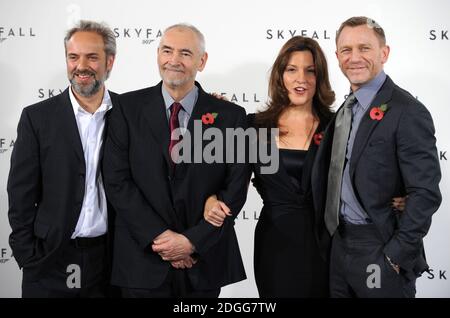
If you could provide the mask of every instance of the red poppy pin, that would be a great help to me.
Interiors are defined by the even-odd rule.
[[[207,125],[209,124],[213,124],[218,115],[218,113],[207,113],[203,115],[202,115],[201,119],[203,124]]]
[[[321,142],[323,138],[323,132],[318,133],[314,134],[313,138],[314,142],[316,145],[320,145]]]
[[[384,114],[387,110],[387,104],[382,104],[381,106],[377,107],[373,107],[370,112],[370,117],[373,121],[374,120],[380,121],[384,116]]]

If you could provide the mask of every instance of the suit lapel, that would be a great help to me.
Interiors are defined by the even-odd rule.
[[[143,108],[143,112],[144,116],[149,123],[150,130],[155,139],[159,143],[161,150],[168,167],[170,163],[168,151],[170,137],[169,134],[170,133],[169,129],[167,116],[163,97],[162,96],[161,89],[162,81],[158,85],[152,88],[153,92],[149,91],[148,95],[141,101],[144,105]]]
[[[146,131],[148,127],[152,136],[159,145],[162,154],[166,162],[166,166],[160,168],[168,170],[170,164],[168,151],[170,135],[169,134],[169,127],[164,100],[162,96],[161,89],[162,81],[159,84],[146,90],[145,94],[142,94],[141,99],[135,102],[142,108],[142,114],[146,125],[142,128]],[[165,196],[167,199],[165,204],[166,210],[161,211],[157,211],[166,221],[169,224],[173,223],[177,218],[172,202],[173,198],[168,186],[166,195]],[[160,151],[154,150],[150,150],[156,154]],[[151,193],[151,188],[147,188],[150,190],[144,192]]]
[[[364,115],[358,128],[354,142],[350,164],[350,175],[352,179],[358,160],[359,160],[364,149],[368,145],[368,140],[380,121],[371,119],[370,116],[370,112],[373,107],[377,107],[388,102],[391,98],[394,85],[391,79],[387,77],[383,85]],[[391,106],[388,106],[388,111]]]
[[[116,93],[109,91],[109,93],[111,100],[112,107],[105,113],[105,119],[104,117],[105,123],[105,124],[103,132],[103,141],[102,146],[100,152],[99,162],[101,165],[103,158],[104,152],[104,148],[107,134],[109,125],[109,117],[111,113],[113,107],[118,104],[117,97],[118,99],[118,95]]]
[[[194,105],[192,113],[188,122],[188,126],[187,129],[191,134],[192,137],[193,135],[194,131],[194,121],[197,120],[201,120],[202,115],[203,115],[208,112],[212,112],[215,110],[211,110],[210,106],[207,101],[206,96],[207,98],[207,93],[203,91],[203,90],[199,83],[195,81],[195,84],[198,88],[198,98],[196,104]]]
[[[78,128],[76,121],[75,116],[69,95],[70,86],[60,95],[61,101],[61,106],[59,110],[62,119],[60,123],[62,125],[61,129],[61,133],[66,135],[72,146],[71,148],[74,150],[77,156],[83,164],[85,168],[85,163],[84,154]]]
[[[204,130],[210,127],[214,127],[216,124],[208,125],[204,125],[201,121],[201,128],[199,132],[196,132],[201,134],[201,138],[195,135],[194,122],[201,119],[203,115],[209,112],[211,113],[215,111],[214,106],[212,106],[210,100],[208,102],[209,94],[205,93],[198,82],[195,82],[195,84],[198,88],[198,97],[193,109],[187,125],[187,131],[191,137],[191,141],[190,150],[192,163],[193,162],[198,159],[203,159],[203,152],[205,145],[203,139],[203,134]],[[184,174],[189,167],[194,167],[191,165],[187,165],[182,163],[177,166],[177,173],[180,177]],[[196,155],[200,150],[202,158],[196,158]]]
[[[320,133],[323,134],[326,127],[326,123],[324,119],[320,117],[320,121],[318,126],[314,132],[308,151],[307,155],[305,159],[303,168],[302,169],[302,177],[301,184],[303,190],[304,188],[306,192],[311,188],[311,180],[313,167],[314,163],[314,159],[318,150],[318,146],[315,142],[314,136]]]
[[[325,201],[325,195],[328,179],[328,172],[331,158],[332,140],[333,142],[335,124],[336,114],[341,110],[342,106],[340,107],[334,115],[326,127],[321,141],[315,156],[311,171],[311,186],[315,211],[317,215],[316,217],[319,221],[320,217],[319,215],[323,212]]]

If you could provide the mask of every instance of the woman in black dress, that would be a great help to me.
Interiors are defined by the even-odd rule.
[[[252,180],[264,203],[255,231],[254,260],[255,277],[260,297],[328,297],[328,264],[320,255],[315,232],[315,223],[310,184],[311,170],[317,148],[323,131],[332,114],[330,107],[335,98],[329,82],[326,59],[318,43],[310,38],[296,36],[287,41],[280,51],[271,71],[269,86],[269,101],[265,110],[248,116],[250,128],[279,128],[279,135],[275,138],[279,155],[279,168],[274,174],[262,174],[260,161],[252,164],[254,176]],[[215,225],[220,226],[225,214],[205,213],[206,220]]]

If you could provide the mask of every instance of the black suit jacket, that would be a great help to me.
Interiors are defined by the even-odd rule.
[[[388,76],[362,119],[355,138],[350,164],[350,177],[358,201],[373,221],[385,242],[384,253],[409,274],[416,275],[427,269],[422,240],[429,230],[433,213],[437,210],[441,202],[439,183],[441,176],[436,146],[435,131],[431,115],[423,105],[406,91],[396,85]],[[317,155],[313,173],[313,191],[316,196],[316,208],[323,218],[326,195],[326,188],[335,120],[332,120],[326,131]],[[407,196],[405,211],[400,214],[395,213],[391,206],[392,197]],[[387,110],[380,121],[371,119],[369,114],[372,108],[387,103]],[[326,242],[326,233],[322,233]]]
[[[68,88],[61,94],[36,104],[24,108],[18,126],[17,137],[11,157],[11,164],[7,187],[9,202],[8,216],[12,230],[9,240],[15,259],[21,268],[25,268],[24,279],[36,279],[48,268],[59,253],[69,242],[77,223],[82,206],[85,188],[85,161],[80,137],[72,105],[70,100]],[[112,103],[114,104],[118,94],[110,92]],[[108,128],[105,123],[105,133]],[[108,214],[113,212],[108,208]]]
[[[171,265],[151,250],[152,241],[165,230],[170,229],[186,236],[196,248],[198,263],[186,271],[194,289],[213,289],[245,279],[245,275],[234,227],[234,218],[228,218],[220,229],[204,221],[203,213],[205,200],[214,193],[229,206],[235,218],[245,202],[248,183],[246,178],[248,166],[244,164],[209,163],[180,163],[173,174],[169,168],[169,126],[161,90],[162,82],[156,86],[124,94],[119,97],[119,105],[113,109],[110,119],[110,127],[105,147],[104,166],[104,178],[107,193],[117,213],[115,236],[112,283],[124,287],[153,289],[161,285],[165,279]],[[188,125],[189,132],[193,135],[193,120],[200,120],[203,114],[216,112],[218,116],[211,126],[220,130],[225,137],[225,128],[246,127],[245,110],[237,105],[215,98],[204,92],[198,83],[199,95]],[[203,141],[202,149],[208,142]]]

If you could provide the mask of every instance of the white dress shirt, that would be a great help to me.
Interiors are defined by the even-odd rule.
[[[96,237],[107,233],[107,206],[105,193],[99,163],[100,152],[102,148],[105,123],[105,116],[107,111],[112,108],[112,105],[108,90],[105,89],[103,100],[99,108],[92,114],[83,109],[79,104],[70,88],[69,93],[75,116],[83,149],[86,168],[85,191],[82,208],[80,214],[75,230],[70,238],[81,237]]]

